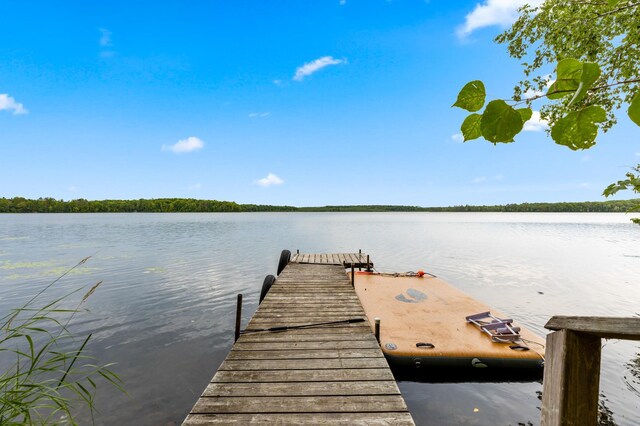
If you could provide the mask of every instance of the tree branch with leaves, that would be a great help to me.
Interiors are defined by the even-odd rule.
[[[511,27],[495,39],[497,43],[506,44],[509,55],[522,61],[525,78],[516,85],[511,99],[496,99],[486,103],[486,87],[481,80],[470,81],[462,88],[454,105],[471,112],[460,125],[464,141],[482,138],[495,144],[513,142],[533,113],[532,106],[536,101],[546,102],[539,107],[541,119],[548,123],[550,137],[558,144],[574,150],[588,149],[595,145],[599,131],[606,132],[617,123],[616,115],[627,104],[626,115],[640,127],[640,2],[613,0],[598,2],[582,2],[567,0],[548,0],[538,7],[526,5],[519,10],[519,17]],[[639,193],[640,164],[627,174],[627,179],[611,185],[602,194],[608,196],[625,189]]]

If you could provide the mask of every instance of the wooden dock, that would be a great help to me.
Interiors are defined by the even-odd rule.
[[[345,272],[345,265],[365,268],[369,257],[361,253],[349,254],[325,254],[321,255],[295,254],[273,285],[252,319],[182,425],[237,424],[293,424],[406,425],[414,424],[386,361],[372,332],[360,303]],[[269,328],[286,326],[290,329],[279,331],[263,331]],[[335,321],[333,325],[307,326]],[[355,319],[365,322],[346,322]]]

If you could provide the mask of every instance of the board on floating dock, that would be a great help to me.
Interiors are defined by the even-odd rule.
[[[287,424],[410,425],[414,424],[392,374],[367,321],[365,314],[342,264],[338,266],[330,263],[341,255],[320,255],[318,264],[307,263],[312,255],[296,255],[308,261],[304,263],[290,262],[273,285],[252,319],[182,425],[237,424]],[[267,328],[342,321],[356,318],[365,320],[359,322],[290,329],[276,332],[255,331]]]
[[[309,254],[295,253],[291,255],[290,263],[330,265],[340,265],[345,267],[366,268],[372,268],[373,264],[369,259],[369,255],[359,252],[361,253],[337,253]]]

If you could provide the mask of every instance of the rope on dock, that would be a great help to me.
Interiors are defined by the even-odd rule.
[[[276,332],[297,329],[309,328],[326,326],[331,325],[344,324],[365,322],[365,318],[352,318],[350,319],[327,322],[307,324],[291,326],[278,326],[269,328],[257,329],[248,329],[241,332],[241,334],[253,333],[260,332]]]

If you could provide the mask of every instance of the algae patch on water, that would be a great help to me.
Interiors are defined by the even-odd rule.
[[[3,279],[12,281],[15,280],[26,280],[52,276],[58,276],[67,273],[67,275],[83,275],[96,272],[99,269],[86,267],[78,268],[68,271],[68,267],[64,266],[57,262],[53,261],[19,262],[6,261],[0,261],[0,271],[16,271],[8,275],[4,276]]]
[[[52,261],[28,262],[20,262],[4,261],[0,261],[0,270],[30,269],[39,269],[51,267],[55,267],[57,264]]]
[[[166,269],[165,268],[157,267],[149,267],[145,269],[144,273],[165,273],[166,271]]]

